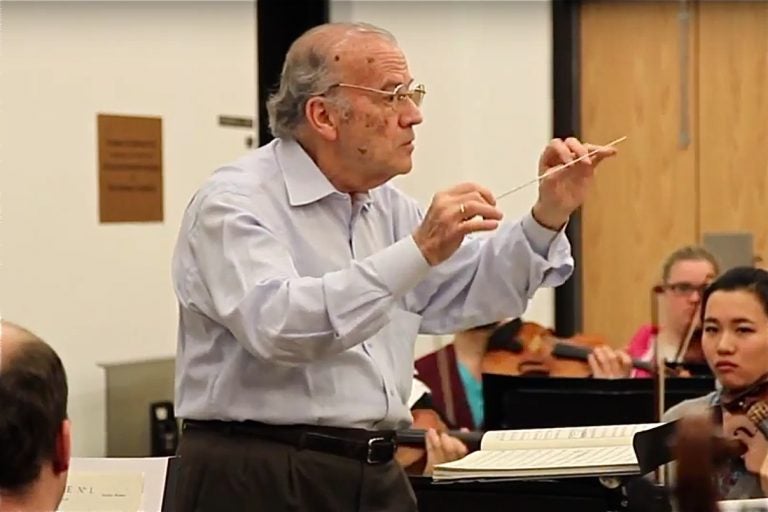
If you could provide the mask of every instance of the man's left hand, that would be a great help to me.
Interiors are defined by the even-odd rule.
[[[560,230],[568,220],[571,214],[582,204],[591,185],[596,167],[603,160],[616,154],[617,150],[613,147],[604,147],[588,144],[583,144],[577,139],[572,137],[565,140],[553,139],[544,150],[539,160],[539,175],[542,175],[553,168],[568,163],[593,151],[598,151],[575,164],[541,180],[539,184],[539,197],[533,209],[533,216],[540,224],[553,230]]]

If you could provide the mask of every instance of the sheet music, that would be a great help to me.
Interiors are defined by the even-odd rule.
[[[753,499],[727,500],[718,502],[718,507],[721,512],[763,512],[768,510],[768,498],[757,498]]]
[[[511,450],[521,448],[542,448],[553,447],[564,448],[571,447],[631,445],[632,439],[635,433],[662,425],[661,424],[640,424],[575,427],[494,431],[489,432],[484,435],[481,444],[481,450]]]
[[[58,509],[61,512],[90,512],[99,511],[122,512],[137,512],[141,507],[143,492],[144,474],[139,472],[117,472],[103,473],[84,471],[70,471],[64,495]]]
[[[143,475],[140,506],[133,511],[140,510],[144,512],[160,512],[163,501],[167,470],[168,470],[169,457],[148,457],[144,458],[116,457],[73,457],[70,462],[70,467],[68,483],[72,484],[76,481],[74,476],[80,473],[123,474],[130,473]],[[75,509],[60,508],[63,511]],[[100,512],[105,512],[103,508]]]
[[[459,460],[439,465],[440,470],[525,470],[579,468],[637,465],[637,460],[632,446],[613,446],[611,447],[589,447],[558,449],[537,449],[515,450],[481,451],[474,452]]]

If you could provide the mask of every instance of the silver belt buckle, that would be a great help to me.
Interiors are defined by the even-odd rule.
[[[369,464],[373,464],[383,462],[381,461],[376,461],[372,459],[374,444],[377,442],[387,441],[384,437],[375,437],[370,439],[369,439],[367,443],[368,447],[366,462]]]

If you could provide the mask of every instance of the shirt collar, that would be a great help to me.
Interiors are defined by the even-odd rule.
[[[334,187],[298,142],[292,139],[278,139],[276,150],[278,163],[284,175],[290,206],[303,206],[317,201],[332,194],[343,194]],[[367,209],[372,201],[371,193],[358,193],[354,195],[355,201],[363,201],[363,207]]]

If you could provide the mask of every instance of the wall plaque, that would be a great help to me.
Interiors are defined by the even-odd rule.
[[[163,220],[163,175],[162,146],[162,120],[158,117],[140,117],[98,114],[98,121],[99,200],[100,222],[142,222]]]

